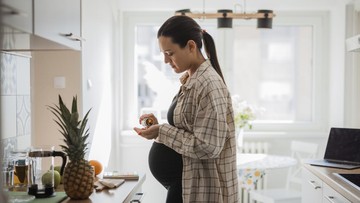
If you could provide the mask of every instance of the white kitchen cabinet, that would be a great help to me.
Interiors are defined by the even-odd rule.
[[[1,6],[2,14],[2,18],[1,25],[5,27],[1,31],[7,41],[2,49],[8,51],[25,51],[48,50],[66,50],[68,49],[81,50],[81,0],[4,0]]]
[[[302,188],[302,203],[321,203],[323,198],[322,197],[323,190],[322,192],[323,184],[321,179],[320,179],[309,171],[304,168],[302,170],[302,181],[303,179]]]
[[[323,184],[323,203],[351,203],[350,201],[345,198],[340,194],[333,189],[328,185],[324,183]]]
[[[81,46],[81,0],[34,0],[34,34],[41,37],[58,43],[64,45],[73,49],[80,50]]]
[[[32,32],[32,15],[33,17],[32,8],[32,1],[28,0],[2,0],[1,10],[2,12],[2,23],[11,26],[11,27],[24,32]]]
[[[318,167],[309,165],[305,165],[302,168],[302,203],[351,203],[360,202],[360,195],[358,191],[350,185],[343,181],[333,174],[336,173],[349,173],[349,170],[340,169],[323,167]],[[359,174],[360,170],[355,169],[350,173],[354,173]]]

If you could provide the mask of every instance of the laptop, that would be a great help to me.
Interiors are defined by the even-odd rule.
[[[319,166],[338,168],[345,169],[351,169],[360,168],[360,129],[346,128],[331,128],[325,152],[324,159],[318,160],[312,160],[308,162],[312,165]]]

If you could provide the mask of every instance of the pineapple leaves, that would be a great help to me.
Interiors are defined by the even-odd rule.
[[[84,159],[87,149],[88,151],[87,144],[88,146],[87,140],[89,136],[89,129],[86,128],[88,122],[88,118],[91,108],[84,116],[83,120],[79,120],[79,115],[77,107],[77,96],[73,97],[71,111],[67,108],[59,94],[59,105],[48,106],[49,110],[55,115],[56,119],[53,119],[60,128],[60,132],[63,136],[65,145],[60,145],[64,152],[68,155],[70,160],[76,162]]]

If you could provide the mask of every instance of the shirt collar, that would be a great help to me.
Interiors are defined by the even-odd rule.
[[[210,66],[211,66],[211,63],[209,59],[207,59],[200,65],[191,77],[190,78],[188,72],[186,72],[180,77],[180,81],[184,88],[190,89],[192,86],[196,81],[199,76],[202,75],[205,70]]]

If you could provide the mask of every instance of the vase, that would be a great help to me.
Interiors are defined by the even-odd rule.
[[[236,142],[237,148],[239,151],[240,153],[243,145],[244,133],[244,128],[236,128],[235,130],[236,138]]]

